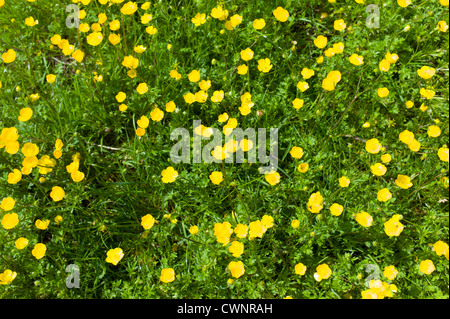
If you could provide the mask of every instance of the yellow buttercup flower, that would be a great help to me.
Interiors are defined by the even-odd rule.
[[[334,54],[339,54],[343,53],[345,47],[344,43],[340,42],[338,42],[333,44],[332,48],[331,48]]]
[[[229,118],[229,115],[226,113],[224,113],[218,116],[218,121],[221,123],[227,122]]]
[[[304,153],[303,149],[301,147],[295,146],[291,148],[290,154],[291,156],[296,159],[301,159],[303,157]]]
[[[15,227],[19,222],[19,219],[17,214],[15,213],[8,213],[4,215],[2,219],[1,224],[4,228],[5,229],[11,229]]]
[[[212,96],[211,97],[211,101],[215,103],[219,103],[223,100],[225,92],[221,90],[219,91],[214,91]]]
[[[434,75],[436,71],[436,69],[428,67],[429,66],[424,66],[417,70],[418,75],[422,78],[426,80],[427,80],[431,79]]]
[[[92,46],[97,46],[102,42],[103,38],[103,37],[102,33],[98,32],[93,32],[88,35],[87,40],[88,44]]]
[[[178,176],[178,172],[172,167],[167,167],[167,168],[163,170],[161,174],[163,183],[171,183],[175,181]]]
[[[392,198],[392,193],[386,188],[382,188],[384,189],[380,189],[377,194],[377,198],[379,201],[386,202],[390,199]]]
[[[18,169],[14,169],[13,172],[9,173],[7,177],[7,182],[10,184],[15,184],[19,182],[22,178],[22,173]]]
[[[296,264],[294,269],[295,273],[301,276],[303,276],[305,273],[307,269],[307,268],[303,263],[300,263]]]
[[[441,161],[449,162],[449,149],[446,147],[440,147],[438,151],[438,156]]]
[[[395,184],[401,188],[406,189],[407,189],[413,186],[412,182],[411,181],[410,177],[407,177],[409,176],[399,174],[397,177],[396,181],[395,179]]]
[[[166,103],[165,108],[166,106],[166,112],[169,112],[170,113],[175,111],[176,109],[176,105],[174,101],[168,101],[170,102]]]
[[[428,127],[428,129],[427,133],[429,137],[433,137],[433,138],[437,137],[441,135],[441,130],[438,126],[434,125],[432,125]]]
[[[89,24],[87,23],[82,23],[78,26],[80,27],[78,28],[80,32],[86,33],[90,31],[91,28]]]
[[[409,100],[409,102],[408,100],[405,104],[408,109],[412,108],[414,106],[414,102]]]
[[[120,21],[118,20],[114,20],[109,23],[109,27],[111,31],[118,31],[116,30],[120,29]]]
[[[10,197],[5,197],[0,203],[0,207],[4,212],[9,211],[13,209],[15,205],[15,201],[14,199]]]
[[[381,98],[387,97],[388,96],[390,92],[389,92],[388,88],[384,88],[386,87],[382,88],[379,88],[377,92],[378,96]]]
[[[316,192],[316,193],[311,194],[307,204],[307,209],[312,213],[319,213],[323,208],[323,198],[320,192]]]
[[[152,26],[148,26],[146,29],[146,31],[149,35],[153,35],[157,33],[158,31],[156,27]]]
[[[122,14],[127,15],[131,15],[135,13],[137,11],[138,7],[137,3],[130,1],[125,4],[124,4],[120,10]]]
[[[28,142],[26,143],[25,143],[21,150],[24,156],[28,157],[31,156],[36,156],[39,152],[39,148],[36,144]]]
[[[229,13],[228,10],[221,8],[223,7],[219,5],[211,10],[211,16],[214,18],[222,21],[227,19]]]
[[[389,220],[384,223],[384,230],[386,234],[390,237],[397,236],[399,236],[402,231],[403,231],[404,227],[400,222],[399,220],[401,219],[401,215],[395,214]]]
[[[4,63],[11,63],[15,61],[16,57],[16,52],[12,49],[10,49],[6,52],[2,54],[2,59]]]
[[[79,63],[81,63],[84,58],[84,52],[82,52],[82,51],[78,49],[74,51],[71,56],[72,56],[72,58],[76,60]]]
[[[384,165],[380,163],[376,163],[376,164],[370,166],[371,172],[376,176],[382,176],[386,173],[387,169]]]
[[[199,82],[199,86],[201,90],[205,91],[209,91],[208,90],[211,86],[211,81],[209,80],[203,80]]]
[[[234,228],[234,232],[238,238],[246,238],[247,234],[248,234],[248,230],[249,230],[247,225],[241,224],[236,224],[238,225]]]
[[[376,138],[372,138],[374,139],[367,140],[366,143],[365,147],[366,151],[372,154],[376,154],[380,152],[382,148],[382,146]]]
[[[110,34],[108,37],[109,42],[113,45],[115,45],[119,43],[121,39],[121,36],[118,34]]]
[[[120,92],[116,95],[115,99],[116,97],[117,102],[121,103],[122,102],[126,99],[127,95],[126,97],[126,93],[122,92]]]
[[[392,156],[389,154],[385,154],[381,156],[381,161],[384,163],[388,163],[392,160]]]
[[[266,59],[262,59],[258,60],[258,70],[264,73],[268,73],[272,68],[273,66],[269,58],[264,58]]]
[[[408,145],[413,142],[414,138],[414,133],[411,132],[407,130],[403,130],[399,135],[399,140]]]
[[[419,270],[423,273],[429,275],[433,272],[435,271],[435,267],[432,261],[428,259],[420,262],[419,266]]]
[[[15,244],[16,248],[20,250],[25,248],[28,244],[29,242],[27,238],[21,237],[19,238],[15,241]]]
[[[241,75],[244,75],[248,73],[248,66],[244,64],[240,65],[237,68],[237,73]]]
[[[46,74],[46,78],[47,82],[51,84],[55,82],[56,79],[56,75],[52,74],[48,74],[47,76]]]
[[[144,114],[143,117],[142,115],[138,121],[137,119],[137,123],[138,127],[145,129],[149,126],[149,120]]]
[[[364,57],[357,54],[352,54],[349,58],[350,63],[357,66],[364,64]]]
[[[341,73],[338,71],[330,71],[327,76],[322,82],[322,88],[328,91],[333,91],[336,87],[336,85],[340,82],[341,78]]]
[[[198,226],[194,225],[189,228],[189,233],[192,235],[196,235],[199,231],[199,230]]]
[[[389,71],[391,65],[387,59],[382,59],[384,60],[380,61],[379,66],[380,71],[385,72]]]
[[[430,99],[432,99],[435,95],[436,92],[433,90],[422,88],[420,90],[420,95],[425,98],[429,100]]]
[[[78,171],[75,171],[71,173],[71,177],[74,182],[78,182],[82,181],[85,177],[85,174],[83,172],[76,170]]]
[[[233,261],[229,263],[228,268],[234,278],[238,278],[242,276],[245,272],[245,267],[242,261],[235,262]]]
[[[295,109],[299,109],[303,107],[304,105],[304,101],[303,99],[299,99],[297,98],[292,101],[293,106]]]
[[[142,95],[146,93],[148,91],[148,87],[146,83],[140,83],[136,89],[137,92]]]
[[[338,181],[339,181],[339,183],[340,187],[344,188],[349,186],[350,184],[350,179],[345,176],[341,176],[343,177],[340,177]]]
[[[50,196],[55,202],[60,201],[64,198],[65,194],[64,190],[60,187],[58,186],[54,186],[51,191]]]
[[[159,108],[155,108],[150,112],[150,116],[152,120],[153,121],[158,122],[162,120],[164,116],[164,112],[160,109]]]
[[[319,48],[319,49],[323,49],[327,44],[328,40],[325,36],[320,35],[313,41],[315,45],[315,46]]]
[[[142,15],[140,19],[142,24],[148,24],[152,19],[153,18],[151,14],[145,13],[146,14]]]
[[[233,241],[229,247],[229,251],[232,255],[232,256],[237,258],[241,256],[243,254],[244,250],[244,244],[238,241]]]
[[[169,283],[174,281],[175,279],[175,273],[174,269],[170,268],[166,268],[161,271],[160,280],[161,281],[165,283]]]
[[[106,262],[111,263],[114,265],[117,265],[123,257],[124,255],[123,250],[120,248],[116,248],[114,249],[110,249],[107,253],[107,255]]]
[[[438,256],[444,255],[448,261],[449,259],[449,246],[448,244],[440,240],[433,244],[433,248],[435,252]]]
[[[229,18],[231,19],[225,23],[225,27],[229,30],[231,30],[233,29],[241,23],[243,17],[237,14],[236,14]]]
[[[254,53],[250,48],[245,49],[240,52],[241,59],[245,61],[249,61],[249,60],[253,59]]]
[[[356,221],[362,226],[364,227],[368,227],[372,226],[373,220],[372,216],[366,212],[362,211],[364,212],[357,213],[355,216]]]
[[[447,32],[449,28],[448,24],[444,20],[440,20],[438,23],[438,30],[441,32]]]
[[[301,92],[305,92],[309,87],[309,84],[307,82],[303,81],[299,81],[297,85],[297,87]]]
[[[209,176],[210,179],[213,184],[218,185],[223,181],[223,176],[222,172],[214,171],[216,172],[212,172]]]
[[[30,120],[33,114],[33,110],[29,107],[24,107],[26,108],[22,108],[19,112],[19,115],[18,120],[22,122],[26,122],[26,121]]]
[[[188,78],[190,82],[195,82],[193,83],[200,81],[201,75],[199,71],[198,70],[194,70],[189,73]]]
[[[398,274],[398,270],[395,268],[396,267],[392,265],[390,266],[385,267],[383,272],[383,276],[389,279],[390,280],[394,280]]]
[[[32,255],[38,260],[44,257],[47,249],[46,245],[42,243],[37,243],[34,247],[32,251]]]
[[[206,14],[202,13],[197,13],[191,20],[192,23],[197,27],[205,23],[206,23]]]
[[[43,230],[47,229],[50,222],[50,220],[43,220],[37,219],[35,222],[35,226],[39,229]]]
[[[176,79],[176,80],[180,80],[181,78],[181,74],[177,71],[175,70],[171,70],[170,75],[170,77]]]
[[[0,273],[0,285],[5,285],[9,284],[16,278],[17,274],[17,273],[10,270],[11,269],[7,269],[2,273]],[[3,1],[4,0],[0,0],[0,7],[4,6],[3,5],[1,1]]]
[[[315,72],[314,70],[306,68],[303,68],[301,72],[301,74],[304,79],[308,79],[312,77],[313,75],[314,77]]]
[[[261,220],[257,220],[255,221],[250,223],[249,226],[249,240],[253,240],[255,238],[262,238],[262,237],[267,230],[267,227],[263,224]]]
[[[265,20],[263,19],[255,19],[253,22],[252,26],[257,30],[260,30],[264,28],[266,24]]]
[[[398,55],[394,53],[395,54],[391,54],[389,51],[387,54],[386,52],[385,58],[389,63],[393,64],[397,62],[399,58],[399,56]]]
[[[316,271],[314,274],[314,279],[319,282],[324,279],[328,279],[331,276],[332,272],[331,268],[326,264],[322,264],[316,267]]]
[[[55,223],[58,225],[63,221],[63,217],[59,215],[57,215],[54,219]]]
[[[411,4],[411,0],[397,0],[398,5],[404,8]]]
[[[280,182],[280,176],[278,172],[274,172],[272,171],[265,175],[265,179],[272,187]]]
[[[335,203],[334,204],[330,206],[330,213],[335,216],[340,216],[342,214],[343,210],[343,206],[339,204]]]
[[[230,223],[228,222],[225,222],[221,223],[216,223],[214,226],[214,235],[216,238],[217,242],[221,243],[225,246],[229,243],[230,237],[233,232],[233,230]]]
[[[277,7],[273,12],[273,14],[278,21],[285,22],[288,20],[289,16],[289,12],[285,9],[281,7]]]
[[[306,173],[309,169],[309,164],[307,163],[301,163],[297,168],[300,173]]]
[[[155,221],[154,217],[150,214],[147,214],[141,218],[141,226],[146,230],[148,230],[152,228],[155,222]]]
[[[334,23],[334,29],[338,31],[342,31],[345,30],[346,26],[346,24],[343,19],[338,19],[340,20],[335,20]]]

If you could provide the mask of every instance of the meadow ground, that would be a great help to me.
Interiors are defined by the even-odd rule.
[[[385,298],[449,298],[448,135],[449,131],[448,0],[338,0],[334,1],[178,0],[169,1],[77,0],[0,0],[0,298]],[[236,134],[241,128],[267,132],[267,142]],[[276,161],[269,173],[260,170],[268,165],[259,155],[268,152]],[[213,162],[195,160],[199,144]],[[184,162],[177,161],[173,147],[180,140]],[[176,128],[188,133],[183,139],[170,139]],[[220,145],[211,148],[212,136],[220,138]],[[258,150],[258,161],[247,157]],[[278,129],[278,136],[269,137],[270,130]],[[238,164],[240,153],[249,159]]]

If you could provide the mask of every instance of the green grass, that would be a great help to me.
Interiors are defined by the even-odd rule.
[[[331,5],[328,1],[223,1],[224,8],[244,19],[233,31],[225,30],[224,22],[210,17],[197,28],[190,20],[199,12],[209,15],[217,2],[206,0],[155,1],[147,11],[154,17],[147,26],[139,21],[145,11],[139,8],[131,17],[119,13],[123,4],[103,5],[94,0],[89,5],[78,5],[88,13],[81,23],[95,24],[99,12],[109,17],[102,27],[103,41],[96,47],[87,44],[87,34],[65,27],[66,7],[71,1],[38,0],[34,2],[6,0],[0,11],[0,55],[13,47],[18,55],[14,63],[2,63],[0,75],[0,128],[17,127],[21,148],[27,141],[39,145],[41,155],[52,156],[57,137],[64,142],[63,155],[41,183],[37,167],[17,184],[7,184],[7,176],[14,168],[21,169],[23,153],[11,155],[0,148],[0,200],[10,196],[17,202],[13,210],[21,221],[12,229],[0,228],[0,274],[8,268],[18,274],[12,283],[0,286],[0,296],[4,298],[285,298],[359,298],[366,288],[367,265],[395,266],[399,272],[396,279],[379,278],[399,287],[393,298],[448,298],[449,261],[433,251],[431,245],[440,240],[448,243],[448,162],[440,161],[437,150],[448,144],[449,123],[448,58],[449,33],[437,31],[438,20],[448,21],[448,8],[435,1],[415,1],[405,9],[393,1],[374,1],[380,4],[380,29],[366,27],[366,5],[340,0]],[[216,117],[225,112],[238,121],[238,128],[279,128],[279,184],[271,186],[258,171],[259,164],[173,164],[170,159],[170,131],[181,126],[193,134],[192,120],[201,120],[204,126],[222,128]],[[265,215],[273,216],[274,224],[261,239],[239,239],[245,246],[243,256],[236,258],[214,238],[214,223],[249,224]],[[200,70],[202,78],[213,81],[209,93],[223,89],[226,98],[220,103],[185,103],[183,95],[200,89],[186,77],[194,69]],[[81,64],[62,53],[49,39],[56,33],[86,54]],[[137,120],[158,106],[165,113],[162,122],[151,121],[143,138],[136,137]],[[401,214],[404,231],[397,237],[387,237],[383,225],[393,214]],[[76,184],[65,169],[76,152],[81,154],[80,170],[86,178]],[[369,169],[385,152],[393,155],[385,176],[374,176]],[[255,53],[247,75],[239,75],[235,69],[241,64],[240,51],[250,46]],[[65,268],[72,263],[80,268],[80,288],[67,289]],[[415,153],[399,140],[399,133],[407,129],[414,133],[422,148]],[[322,89],[322,81],[331,70],[340,70],[342,79],[331,93]],[[244,263],[246,273],[229,285],[228,263],[239,259]],[[325,201],[320,215],[306,210],[310,194],[320,191]],[[130,78],[121,61],[130,54],[140,59],[136,78]],[[255,104],[247,117],[239,114],[240,96],[249,91]],[[119,19],[121,42],[114,46],[108,41],[110,21]],[[304,67],[316,70],[308,81],[310,88],[303,93],[296,87]],[[380,72],[378,65],[388,51],[400,57],[388,72]],[[323,51],[340,41],[345,44],[344,52],[317,62]],[[331,277],[318,282],[313,278],[318,264],[327,263],[333,271]],[[366,210],[375,219],[372,227],[364,228],[355,221],[354,214]],[[125,257],[115,266],[105,261],[108,250],[121,247]],[[386,149],[375,155],[365,151],[365,141],[376,137]],[[161,172],[172,165],[180,174],[174,183],[162,183]],[[419,262],[430,258],[437,269],[429,276],[419,272]],[[161,283],[160,275],[163,268],[174,268],[177,277],[173,283]],[[280,5],[291,13],[288,22],[277,22],[272,13]],[[399,173],[412,178],[413,188],[401,189],[394,182]],[[67,196],[57,203],[48,196],[53,186],[62,186]],[[140,224],[141,217],[150,213],[158,222],[146,233]],[[424,66],[436,68],[436,73],[428,82],[418,76],[417,70]],[[268,74],[257,71],[258,59],[269,58],[274,66]],[[38,260],[30,253],[37,242],[47,245],[46,255]],[[115,96],[120,91],[126,92],[128,109],[120,113]],[[31,107],[34,113],[30,121],[20,122],[17,117],[23,107]],[[210,173],[224,170],[227,178],[219,185],[211,184]],[[431,101],[420,98],[419,89],[430,86],[437,93]],[[377,201],[377,190],[387,187],[393,198],[385,203]],[[319,34],[329,38],[324,50],[316,48],[312,42]],[[443,133],[435,139],[426,135],[429,125],[438,125]],[[334,202],[345,206],[339,218],[330,214],[329,208]],[[347,60],[354,53],[364,56],[364,65],[354,66]],[[303,147],[304,157],[295,160],[289,153],[293,146]],[[50,219],[48,230],[38,230],[34,224],[36,219]],[[265,18],[266,27],[258,32],[251,25],[255,18]],[[30,240],[26,249],[18,250],[13,244],[21,236]],[[333,21],[343,18],[348,27],[342,32],[334,30]],[[308,267],[304,276],[296,275],[293,267],[300,262]],[[136,87],[144,81],[150,87],[146,95],[137,94]],[[379,87],[387,87],[391,93],[384,100],[376,95]],[[350,187],[341,188],[337,180],[344,175],[351,179]],[[173,99],[179,111],[166,113],[165,104]],[[31,15],[40,22],[34,27],[25,26],[24,20]],[[309,163],[309,171],[302,175],[296,168],[301,162]],[[176,68],[183,76],[179,82],[169,77],[169,73]],[[291,106],[295,98],[305,99],[300,111]],[[144,30],[150,24],[159,30],[152,37]],[[46,74],[58,75],[54,84],[46,83]],[[148,48],[140,55],[132,51],[139,44]],[[188,232],[191,225],[200,227],[197,236]],[[93,72],[103,75],[103,81],[95,83]],[[35,103],[28,97],[36,92],[41,96]],[[301,221],[297,230],[290,226],[293,219]],[[410,110],[404,105],[409,99],[416,103]],[[58,214],[64,218],[58,226],[53,220]],[[418,109],[424,102],[429,108],[425,112]],[[178,220],[174,224],[164,214]],[[0,210],[0,220],[7,213]],[[370,121],[369,129],[361,126]]]

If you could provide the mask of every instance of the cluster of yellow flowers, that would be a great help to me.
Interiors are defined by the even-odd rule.
[[[2,128],[0,136],[0,148],[13,155],[21,151],[23,158],[21,170],[15,169],[7,176],[7,182],[13,185],[19,183],[25,175],[30,175],[35,167],[42,176],[51,173],[62,156],[63,143],[60,138],[55,141],[53,156],[43,155],[39,158],[40,149],[37,144],[25,142],[20,150],[19,133],[15,127]],[[214,224],[214,232],[217,242],[227,247],[233,257],[238,258],[244,254],[244,239],[252,240],[263,237],[267,230],[275,225],[273,217],[266,215],[247,224],[238,224],[233,228],[229,221]],[[208,100],[219,105],[227,96],[222,87],[214,88],[214,83],[195,69],[183,76],[174,68],[169,75],[172,80],[180,81],[185,77],[193,85],[198,85],[195,90],[182,94],[186,105],[196,103],[205,104]],[[387,173],[392,157],[376,137],[365,141],[365,150],[372,155],[383,153],[369,168],[373,176],[383,176]],[[158,107],[154,107],[147,115],[141,115],[136,121],[135,135],[142,139],[152,122],[161,122],[168,113],[176,112],[178,106],[171,100],[165,104],[165,112]],[[88,45],[98,47],[104,40],[103,30],[108,19],[107,13],[100,13],[95,23],[81,23],[78,29],[83,34]],[[313,39],[313,45],[321,51],[315,62],[324,63],[324,58],[335,59],[344,53],[345,46],[344,42],[334,42],[321,34]],[[242,15],[230,13],[223,5],[218,5],[209,12],[212,18],[223,22],[224,28],[231,32],[245,20]],[[361,292],[363,298],[381,299],[392,296],[397,290],[396,285],[372,279],[367,290]],[[84,59],[86,54],[58,34],[54,34],[50,39],[53,49],[56,45],[64,56],[70,56],[80,64]],[[239,149],[247,152],[254,147],[250,140],[244,139],[239,142],[231,140],[222,147],[215,148],[211,153],[216,159],[224,160]],[[134,43],[133,54],[120,57],[129,78],[136,78],[141,55],[148,49],[144,46]],[[433,99],[436,93],[428,82],[436,73],[436,69],[425,65],[417,70],[417,75],[424,80],[419,90],[420,96],[428,101]],[[239,51],[240,61],[235,71],[240,75],[248,75],[256,54],[251,46]],[[400,236],[404,228],[401,214],[393,214],[384,224],[384,233],[390,237]],[[81,154],[76,153],[65,169],[75,183],[85,179],[85,174],[80,169]],[[321,86],[325,93],[335,91],[342,78],[340,70],[331,70],[321,82]],[[119,0],[98,0],[101,5],[121,4],[120,13],[127,16],[135,14],[139,8],[138,2]],[[310,213],[319,214],[327,204],[319,190],[310,195],[305,207]],[[417,152],[423,147],[414,133],[404,129],[399,135],[399,140],[413,152]],[[223,127],[223,133],[228,136],[238,126],[238,119],[227,113],[218,115],[218,121]],[[108,42],[115,47],[122,40],[119,31],[123,20],[115,19],[108,23],[109,32]],[[254,104],[250,91],[240,95],[239,113],[243,116],[251,115]],[[313,69],[305,67],[301,70],[302,79],[295,85],[302,94],[310,88],[309,80],[317,75]],[[388,72],[400,59],[399,54],[387,52],[378,64],[379,71]],[[12,212],[2,215],[1,224],[6,231],[16,227],[20,221],[18,213]],[[361,211],[353,215],[354,220],[364,228],[373,227],[374,217],[366,211]],[[174,183],[180,175],[173,166],[169,166],[161,172],[161,182],[167,184]],[[277,68],[267,56],[257,60],[257,69],[263,76]],[[118,247],[107,251],[106,262],[116,265],[124,258],[124,251]],[[238,278],[245,274],[245,264],[241,261],[230,261],[228,268],[233,278]],[[316,281],[330,278],[333,270],[326,264],[319,264],[313,276]],[[157,34],[158,28],[149,24],[153,18],[151,14],[145,13],[140,16],[140,21],[149,36]],[[398,173],[394,184],[405,191],[413,186],[412,177]],[[276,21],[283,23],[289,20],[290,12],[282,7],[278,7],[271,12]],[[67,195],[61,186],[53,186],[49,195],[54,202],[62,201]],[[448,244],[439,240],[432,246],[437,255],[449,258]],[[175,281],[175,271],[170,267],[161,270],[160,282],[169,283]],[[128,96],[121,90],[115,96],[120,113],[129,109],[126,103]],[[1,212],[10,212],[17,205],[13,197],[6,197],[0,203]],[[263,176],[269,185],[274,186],[282,182],[279,172],[272,171]],[[42,243],[36,243],[31,253],[37,260],[45,257],[47,246]],[[141,217],[141,225],[147,232],[158,222],[151,214]],[[205,24],[209,18],[208,14],[199,12],[190,20],[196,28]],[[20,109],[18,119],[21,123],[28,121],[33,117],[33,108],[27,107]],[[18,56],[14,49],[9,49],[1,55],[3,63],[8,64],[15,62]],[[10,284],[16,277],[17,273],[7,269],[0,276],[0,284]],[[355,67],[365,65],[364,56],[353,52],[347,59]],[[377,198],[381,203],[391,200],[393,195],[387,187],[378,190]],[[423,260],[418,269],[425,274],[431,274],[435,269],[432,260]],[[214,185],[220,185],[224,179],[224,173],[214,170],[208,177]],[[202,125],[194,128],[195,134],[205,137],[212,136],[212,128]],[[427,129],[428,139],[437,138],[442,134],[438,125],[430,125]],[[338,217],[344,212],[344,206],[333,202],[329,207],[331,215]],[[290,151],[291,158],[299,161],[304,155],[304,149],[295,145]],[[442,161],[449,162],[449,148],[445,145],[438,149],[437,156]],[[342,18],[334,21],[334,30],[341,32],[350,28]],[[385,267],[384,276],[393,281],[398,273],[394,266]],[[140,82],[134,90],[140,95],[148,94],[149,88],[147,82]],[[41,230],[49,229],[50,219],[37,219],[34,226]],[[389,99],[390,89],[383,86],[375,91],[380,99]],[[266,27],[266,19],[260,18],[253,21],[252,26],[258,32]],[[295,98],[291,106],[298,111],[305,106],[305,98]],[[28,238],[20,237],[15,242],[16,249],[24,249],[28,244]],[[338,181],[340,188],[348,188],[352,181],[346,176],[341,176]],[[305,275],[307,268],[302,262],[295,265],[295,273],[301,276]],[[309,163],[298,163],[297,170],[303,174],[309,171]],[[448,26],[445,21],[439,21],[437,27],[440,32],[448,32]],[[30,16],[23,22],[30,27],[36,26],[39,22]],[[411,0],[397,0],[399,7],[406,8],[411,4]],[[46,74],[46,80],[50,85],[56,81],[56,74]],[[188,229],[192,237],[199,232],[199,228],[195,224]],[[144,12],[150,8],[150,1],[139,5]],[[83,20],[87,15],[86,10],[80,10],[78,19]],[[71,0],[75,3],[90,4],[92,0]],[[413,108],[415,103],[409,99],[405,104],[408,109]],[[297,229],[301,223],[297,220],[292,220],[292,227]],[[40,98],[38,93],[29,96],[32,102]],[[94,81],[102,81],[103,75],[95,74]],[[54,220],[57,225],[63,220],[58,214]],[[426,111],[429,107],[422,103],[419,110]],[[448,0],[440,0],[441,5],[448,6]],[[6,0],[0,0],[0,7],[4,6]],[[365,0],[354,0],[359,4],[364,4]],[[45,178],[41,176],[40,181],[44,182]],[[237,238],[232,240],[233,232]],[[332,4],[336,0],[327,0]],[[369,122],[363,127],[370,127]]]
[[[0,136],[0,149],[4,148],[7,153],[13,155],[21,151],[23,158],[21,170],[15,169],[7,176],[7,183],[14,185],[20,182],[24,175],[30,175],[34,168],[38,169],[38,173],[42,175],[39,180],[42,183],[46,181],[44,176],[52,172],[57,164],[56,159],[61,158],[62,154],[63,142],[58,138],[55,143],[54,159],[47,155],[43,155],[39,158],[37,157],[40,152],[39,146],[30,142],[25,142],[20,150],[20,147],[18,130],[14,127],[2,129]],[[78,182],[84,179],[85,175],[79,171],[80,154],[76,153],[73,157],[73,162],[67,166],[67,172],[71,174],[71,177],[74,182]],[[3,215],[1,219],[1,224],[5,230],[9,230],[14,228],[19,224],[20,220],[19,215],[14,212],[10,212]],[[5,197],[0,203],[1,212],[8,212],[14,209],[16,202],[12,197]],[[57,202],[62,200],[65,196],[64,188],[58,186],[54,186],[49,194],[53,201]],[[47,248],[45,244],[41,243],[36,243],[31,253],[36,259],[40,259],[45,256]],[[50,219],[36,219],[35,224],[36,228],[43,230],[47,230],[50,223]],[[18,237],[15,242],[16,248],[20,250],[25,248],[29,242],[27,238],[23,237]],[[7,271],[2,275],[4,279],[3,282],[8,283],[13,280],[16,274]],[[58,224],[64,219],[58,214],[55,218],[55,224]]]

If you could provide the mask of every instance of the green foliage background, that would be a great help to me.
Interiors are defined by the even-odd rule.
[[[67,0],[9,1],[0,10],[0,52],[17,47],[17,61],[0,67],[0,127],[17,127],[21,144],[29,141],[39,145],[41,154],[52,154],[55,140],[60,137],[65,144],[62,157],[44,184],[36,170],[16,185],[6,184],[7,174],[21,165],[22,155],[10,155],[0,149],[0,197],[14,197],[21,223],[12,230],[0,229],[0,273],[9,268],[18,274],[12,284],[0,287],[0,296],[7,298],[285,298],[360,298],[367,277],[366,264],[375,264],[381,269],[392,264],[400,271],[394,282],[399,290],[394,298],[448,298],[449,261],[433,252],[430,245],[439,240],[448,242],[448,163],[438,160],[437,149],[448,144],[448,34],[437,31],[438,20],[448,21],[448,8],[435,1],[414,1],[408,8],[400,8],[395,1],[372,1],[380,6],[380,29],[366,28],[366,6],[349,0],[331,4],[326,1],[223,1],[230,13],[243,15],[242,25],[221,35],[225,23],[209,17],[206,23],[196,28],[190,20],[198,12],[209,14],[216,1],[154,1],[148,11],[159,33],[150,37],[138,17],[144,13],[139,9],[132,17],[120,14],[120,5],[104,6],[95,1],[84,7],[88,15],[81,22],[94,23],[102,11],[109,17],[103,28],[104,40],[97,48],[87,45],[85,34],[65,26]],[[225,112],[238,119],[239,128],[279,128],[279,184],[271,187],[258,172],[258,164],[225,164],[227,180],[216,186],[207,178],[212,171],[222,171],[222,164],[174,164],[170,162],[170,132],[179,126],[192,130],[192,121],[199,118],[205,126],[221,128],[216,116]],[[245,241],[245,252],[241,257],[247,273],[230,285],[227,264],[235,258],[215,240],[213,224],[227,220],[234,226],[233,209],[239,222],[247,224],[267,214],[273,216],[276,224],[260,239]],[[213,83],[211,90],[225,90],[224,102],[187,105],[182,95],[199,89],[185,77],[194,68]],[[369,166],[379,161],[379,156],[366,153],[363,140],[377,137],[393,158],[385,177],[371,175]],[[156,107],[163,108],[172,99],[181,111],[167,114],[161,122],[152,122],[143,138],[135,136],[136,120]],[[57,33],[87,54],[81,64],[50,46],[50,37]],[[312,44],[317,35],[327,35],[330,45],[340,41],[346,45],[343,53],[316,63],[321,51]],[[134,79],[129,78],[121,63],[137,44],[146,46]],[[403,214],[404,231],[398,238],[388,238],[382,224],[394,214]],[[75,184],[65,170],[75,152],[82,154],[81,168],[87,179]],[[251,46],[255,54],[248,77],[237,74],[241,50]],[[80,267],[80,289],[66,289],[66,266],[73,263]],[[330,70],[339,70],[343,76],[335,91],[325,93],[320,84]],[[326,200],[320,215],[310,213],[305,207],[310,195],[319,190]],[[423,148],[415,154],[397,138],[405,128],[413,132]],[[120,19],[122,40],[116,47],[108,43],[109,21]],[[308,81],[310,88],[302,94],[296,87],[303,66],[314,69],[317,74]],[[426,112],[420,111],[420,87],[432,86],[436,93]],[[255,103],[250,116],[239,115],[240,96],[249,90]],[[397,53],[401,59],[385,74],[377,66],[387,52]],[[325,261],[334,270],[330,280],[314,281],[315,267]],[[120,246],[126,254],[116,267],[105,262],[107,250]],[[374,217],[373,227],[361,228],[352,215],[364,210]],[[161,171],[171,165],[181,174],[172,184],[161,183]],[[144,237],[139,218],[150,213],[159,221]],[[177,279],[169,285],[159,282],[160,269],[174,267]],[[393,183],[399,173],[412,176],[414,186],[405,191]],[[431,258],[437,269],[429,277],[418,272],[419,261]],[[417,70],[425,64],[438,71],[428,84],[418,76]],[[271,12],[279,5],[291,12],[287,23],[276,22]],[[65,200],[54,203],[47,194],[55,184],[66,190]],[[30,252],[36,242],[47,244],[47,256],[37,261]],[[258,72],[256,60],[269,57],[274,66],[269,75]],[[377,201],[377,190],[384,187],[390,188],[394,198],[385,204]],[[17,121],[20,108],[31,106],[35,113],[29,122]],[[434,124],[437,118],[443,135],[433,139],[427,136],[427,127]],[[114,96],[120,91],[126,92],[128,110],[122,113]],[[353,52],[364,56],[365,64],[356,68],[347,61]],[[294,160],[288,153],[294,145],[305,149],[303,160]],[[332,216],[328,209],[335,201],[345,207],[341,217]],[[52,220],[48,230],[38,230],[33,224],[37,218]],[[23,250],[16,250],[14,240],[24,235],[31,243]],[[261,32],[252,28],[252,20],[263,17],[268,25]],[[333,21],[344,18],[348,28],[343,33],[333,29]],[[295,275],[293,266],[302,261],[308,268],[305,276]],[[148,93],[140,96],[134,89],[143,81],[149,85]],[[305,99],[305,107],[296,111],[291,105],[295,97]],[[338,178],[344,175],[352,180],[349,188],[339,188]],[[381,100],[375,90],[387,86],[392,94]],[[304,175],[296,170],[300,162],[308,162],[311,169]],[[175,82],[168,74],[176,67],[184,79]],[[23,22],[31,14],[40,24],[28,28]],[[58,75],[55,84],[49,85],[44,77],[51,73]],[[193,237],[188,231],[190,225],[199,225],[200,233]],[[94,70],[105,77],[102,82],[93,82]],[[41,98],[33,104],[27,96],[38,92]],[[52,221],[57,214],[65,218],[59,226]],[[406,109],[406,100],[415,100],[415,108]],[[298,229],[291,228],[293,218],[301,221]],[[171,223],[163,214],[169,214],[179,222]],[[361,127],[364,122],[371,122],[370,128]],[[260,118],[255,110],[265,113]]]

